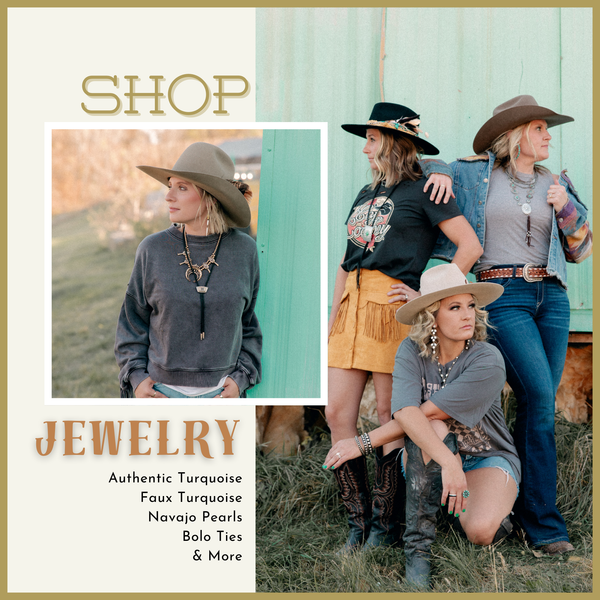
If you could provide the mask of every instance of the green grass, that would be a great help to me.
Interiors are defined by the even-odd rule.
[[[335,553],[344,544],[347,534],[346,514],[340,500],[333,473],[322,469],[323,460],[330,446],[329,434],[322,432],[314,435],[304,452],[295,457],[264,456],[257,450],[257,570],[256,589],[260,592],[409,592],[404,582],[404,557],[402,549],[385,549],[339,557]],[[559,418],[557,422],[557,441],[559,461],[558,501],[576,550],[575,554],[559,557],[542,556],[516,538],[504,540],[495,546],[483,547],[475,546],[459,536],[444,522],[439,523],[436,541],[433,546],[433,579],[435,592],[592,592],[592,426],[574,425]]]
[[[131,271],[138,241],[124,244],[113,251],[102,244],[89,224],[87,210],[54,217],[52,247],[52,367],[53,397],[84,398],[119,397],[118,371],[113,352],[117,320]]]

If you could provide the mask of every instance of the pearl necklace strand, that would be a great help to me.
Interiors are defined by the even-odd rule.
[[[437,362],[438,370],[442,383],[441,388],[444,388],[450,373],[453,367],[456,363],[458,359],[462,354],[464,352],[470,348],[471,339],[466,341],[466,342],[464,347],[456,358],[452,362],[452,363],[445,374],[442,371],[442,367],[439,361],[439,358],[436,358]]]

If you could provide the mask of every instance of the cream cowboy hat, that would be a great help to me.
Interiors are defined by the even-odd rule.
[[[404,324],[411,325],[415,316],[421,311],[437,301],[452,296],[460,294],[472,294],[476,299],[479,305],[484,306],[496,300],[502,295],[504,288],[498,284],[485,282],[473,283],[469,282],[455,263],[438,265],[426,271],[421,275],[420,286],[421,296],[410,301],[396,311],[396,320]]]
[[[211,144],[198,142],[189,146],[181,155],[172,169],[168,169],[149,166],[138,166],[137,168],[167,186],[170,177],[174,176],[192,182],[211,194],[221,203],[228,225],[232,227],[244,228],[250,224],[251,214],[248,202],[239,189],[230,182],[234,178],[235,168],[232,160],[223,150]]]
[[[540,106],[531,95],[519,95],[494,108],[493,115],[480,129],[474,138],[473,147],[475,153],[480,154],[487,150],[498,136],[518,126],[534,120],[545,120],[548,128],[575,120],[572,117],[558,114],[551,110]]]

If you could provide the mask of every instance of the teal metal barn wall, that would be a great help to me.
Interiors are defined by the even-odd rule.
[[[257,238],[261,276],[261,284],[256,310],[263,333],[263,382],[247,393],[252,398],[320,398],[320,130],[264,130],[263,135]]]
[[[341,123],[365,122],[374,103],[380,100],[380,50],[384,47],[383,82],[385,100],[405,104],[421,114],[421,127],[430,134],[429,140],[441,150],[440,157],[448,162],[473,153],[471,143],[479,127],[490,117],[495,106],[519,94],[532,94],[543,105],[575,117],[575,122],[550,130],[553,136],[551,158],[543,164],[556,173],[565,167],[588,208],[592,206],[592,12],[590,8],[345,8],[279,9],[257,9],[257,119],[283,121],[325,121],[329,122],[328,277],[330,300],[336,271],[345,248],[345,218],[357,191],[368,181],[368,164],[361,152],[363,141],[341,130]],[[569,266],[569,295],[572,309],[571,330],[592,331],[592,259],[580,265]]]

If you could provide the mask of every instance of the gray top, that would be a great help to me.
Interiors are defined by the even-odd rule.
[[[440,409],[451,417],[447,422],[451,431],[457,434],[460,454],[486,457],[491,456],[502,456],[510,462],[519,483],[521,476],[521,466],[512,437],[507,428],[501,405],[501,392],[506,379],[504,361],[499,351],[493,346],[485,342],[471,342],[471,347],[461,354],[449,373],[445,387],[441,388],[442,381],[438,369],[438,363],[427,357],[419,357],[417,344],[407,337],[400,345],[396,355],[393,376],[392,414],[407,406],[419,406],[429,399]],[[451,366],[447,363],[442,369]]]
[[[547,201],[548,187],[554,183],[551,173],[539,173],[537,179],[531,200],[530,226],[532,234],[531,245],[527,245],[526,237],[527,227],[527,216],[519,205],[513,194],[508,176],[504,169],[498,168],[492,171],[485,208],[485,237],[483,254],[474,268],[475,272],[489,269],[496,265],[507,264],[523,264],[530,263],[547,266],[554,211]],[[520,202],[525,205],[530,188],[521,184],[516,186]],[[524,182],[532,182],[533,175],[518,172],[518,178]]]
[[[157,382],[174,385],[202,387],[216,386],[223,376],[228,375],[237,383],[241,393],[261,380],[262,333],[254,311],[259,285],[259,268],[256,244],[252,238],[236,229],[231,229],[222,236],[218,252],[205,296],[205,338],[200,340],[200,301],[195,282],[185,280],[187,266],[183,265],[183,235],[175,226],[145,238],[139,246],[117,326],[115,354],[120,370],[119,377],[123,396],[131,395],[139,383],[149,376]],[[219,235],[197,236],[187,235],[192,262],[200,266],[214,252]],[[206,285],[206,271],[204,271],[199,285]]]

